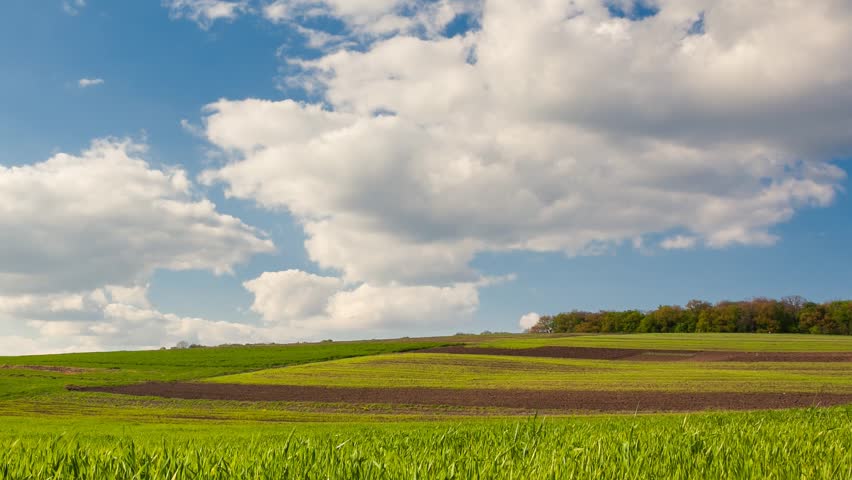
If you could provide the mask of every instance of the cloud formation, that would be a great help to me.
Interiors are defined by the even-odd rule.
[[[367,40],[393,34],[406,34],[430,37],[438,36],[443,30],[457,15],[464,14],[477,15],[480,8],[480,2],[471,0],[440,0],[434,1],[410,0],[276,0],[263,6],[260,10],[264,18],[275,23],[301,24],[307,19],[325,16],[338,19],[344,23],[352,34]],[[320,31],[308,28],[302,31],[309,36],[318,35]]]
[[[143,159],[146,147],[128,140],[100,139],[79,155],[59,153],[44,162],[14,167],[0,167],[0,305],[0,331],[16,333],[3,339],[4,354],[159,347],[183,340],[208,344],[264,340],[280,336],[242,324],[181,317],[156,310],[147,299],[147,282],[154,271],[199,269],[225,274],[254,254],[274,252],[274,245],[264,234],[233,217],[219,213],[211,202],[199,194],[183,169],[172,167],[154,167]]]
[[[692,243],[717,248],[733,245],[767,245],[777,241],[771,227],[790,219],[799,208],[830,204],[844,175],[830,160],[852,148],[847,126],[851,120],[850,71],[841,60],[852,31],[847,26],[852,14],[842,1],[816,7],[808,3],[780,2],[767,12],[746,10],[747,21],[736,4],[712,2],[660,2],[660,13],[642,21],[614,17],[600,2],[537,1],[530,4],[496,0],[485,3],[481,30],[462,37],[431,39],[399,36],[378,42],[366,51],[339,51],[307,63],[315,74],[309,81],[322,85],[328,106],[257,100],[221,101],[208,106],[207,135],[212,144],[235,154],[235,161],[204,174],[204,182],[224,182],[229,195],[250,199],[269,209],[288,209],[304,223],[310,257],[322,266],[341,270],[347,280],[415,283],[464,278],[471,274],[468,264],[478,251],[524,250],[595,254],[641,236],[685,229]],[[826,31],[820,41],[794,41],[791,32]],[[699,17],[704,21],[703,34],[688,33]],[[395,269],[403,258],[412,263]]]
[[[80,88],[86,88],[101,85],[105,83],[104,79],[98,78],[81,78],[77,83]]]
[[[338,47],[342,45],[366,42],[396,34],[406,34],[428,37],[438,36],[459,15],[479,16],[482,3],[476,0],[252,0],[164,0],[163,4],[175,19],[185,18],[196,22],[202,29],[207,29],[218,20],[233,20],[242,15],[256,15],[272,23],[292,27],[305,36],[311,48]],[[347,31],[347,35],[330,34],[312,26],[313,20],[332,18],[342,23]]]
[[[805,208],[830,205],[846,176],[833,162],[852,154],[852,70],[845,58],[852,39],[852,7],[846,0],[770,0],[748,4],[726,0],[657,0],[653,9],[639,9],[633,1],[567,0],[421,1],[417,0],[164,0],[171,15],[208,26],[249,14],[302,33],[316,56],[286,59],[298,71],[284,82],[312,93],[314,100],[223,99],[206,106],[200,133],[229,159],[198,177],[206,185],[223,185],[228,196],[251,201],[271,212],[288,211],[304,230],[306,251],[324,275],[296,271],[268,272],[244,283],[263,324],[245,325],[179,317],[157,311],[139,291],[155,269],[203,269],[220,273],[274,246],[262,233],[221,212],[198,193],[182,169],[149,166],[133,142],[101,140],[80,155],[59,154],[44,163],[0,169],[0,284],[2,321],[22,323],[44,338],[77,338],[79,345],[115,346],[136,334],[135,345],[147,345],[145,324],[160,337],[214,342],[218,339],[277,339],[344,331],[384,331],[466,321],[479,305],[479,289],[488,284],[471,264],[482,253],[525,251],[596,255],[631,246],[645,250],[767,246],[779,241],[774,228]],[[344,27],[326,31],[316,19],[338,19]],[[448,26],[462,19],[470,26],[451,33]],[[95,85],[98,79],[82,79],[79,86]],[[523,316],[522,328],[535,318]]]
[[[365,282],[357,286],[347,286],[340,278],[318,276],[295,270],[279,272],[267,272],[255,279],[245,282],[244,287],[256,296],[251,309],[261,315],[267,326],[287,331],[292,335],[313,336],[332,333],[336,335],[347,334],[366,335],[370,333],[381,335],[401,329],[417,329],[426,326],[439,327],[468,322],[479,305],[477,285],[472,283],[460,283],[442,287],[438,286],[374,285]]]
[[[616,12],[600,1],[539,0],[528,2],[493,0],[481,3],[480,28],[450,38],[401,32],[357,49],[338,48],[314,60],[301,60],[301,87],[324,95],[320,104],[254,99],[217,101],[206,108],[206,134],[209,142],[231,155],[230,163],[202,174],[204,184],[223,183],[229,196],[251,200],[270,211],[287,210],[303,225],[309,257],[322,267],[339,272],[344,281],[380,289],[385,286],[444,287],[475,281],[478,274],[469,265],[478,253],[522,250],[583,255],[600,254],[628,244],[663,248],[721,248],[737,245],[766,246],[778,241],[773,228],[804,208],[830,205],[846,175],[831,160],[852,152],[852,70],[844,60],[852,35],[852,9],[846,1],[811,2],[779,0],[746,7],[737,2],[701,0],[661,0],[656,14],[641,19],[626,5]],[[295,1],[269,4],[266,17],[291,18]],[[339,17],[362,4],[326,2]],[[364,2],[364,15],[369,7],[383,13],[397,2]]]
[[[147,285],[126,287],[107,286],[90,291],[71,294],[0,295],[0,326],[5,331],[21,332],[17,335],[0,337],[0,347],[5,355],[134,349],[154,349],[163,346],[172,346],[181,341],[210,345],[229,343],[247,343],[269,341],[275,334],[251,325],[180,316],[161,312],[153,308],[147,298]]]
[[[232,20],[238,17],[240,14],[249,10],[249,0],[163,0],[163,5],[168,8],[172,18],[179,19],[188,19],[196,23],[203,29],[208,29],[212,24],[218,20]]]
[[[133,285],[145,280],[157,269],[182,270],[201,269],[224,274],[254,254],[272,252],[275,246],[260,232],[233,217],[219,213],[213,203],[198,194],[183,169],[171,167],[154,168],[141,158],[146,147],[127,140],[106,139],[93,142],[90,148],[79,155],[60,153],[41,163],[8,168],[0,166],[0,219],[0,290],[3,294],[82,292],[108,285]]]

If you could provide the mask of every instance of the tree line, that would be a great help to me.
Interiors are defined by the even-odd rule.
[[[833,301],[822,303],[815,303],[798,296],[789,296],[780,300],[761,298],[743,301],[722,301],[715,304],[700,300],[692,300],[684,306],[672,305],[661,305],[657,309],[645,312],[637,310],[588,312],[575,310],[570,312],[541,316],[537,324],[527,330],[532,333],[673,333],[684,332],[777,333],[802,333],[847,335],[852,334],[852,300]]]

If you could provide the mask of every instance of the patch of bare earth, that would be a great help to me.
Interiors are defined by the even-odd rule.
[[[684,361],[707,362],[852,362],[852,352],[753,352],[719,351],[663,350],[583,347],[562,347],[556,346],[519,349],[449,346],[420,350],[409,353],[438,353],[468,355],[488,355],[577,359],[644,361]]]
[[[777,409],[803,407],[840,405],[852,403],[852,394],[808,393],[657,392],[641,391],[560,391],[410,388],[351,388],[304,386],[211,384],[199,383],[159,383],[154,382],[127,386],[67,387],[71,390],[186,399],[258,401],[333,402],[356,404],[438,405],[472,407],[491,407],[532,410],[608,412],[643,412]]]

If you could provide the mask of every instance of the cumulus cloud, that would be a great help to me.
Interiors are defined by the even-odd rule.
[[[286,24],[295,28],[306,36],[312,49],[340,45],[345,38],[315,28],[312,21],[318,18],[327,17],[337,19],[344,25],[350,36],[356,37],[358,42],[369,41],[399,33],[430,37],[440,35],[447,25],[459,15],[477,16],[482,6],[478,0],[272,0],[164,0],[162,4],[170,10],[172,18],[186,18],[194,21],[206,30],[218,19],[232,20],[244,14],[257,15],[274,24]]]
[[[733,3],[661,2],[658,15],[639,21],[614,17],[600,2],[516,2],[496,0],[486,3],[481,30],[462,37],[433,39],[399,36],[379,42],[366,51],[339,51],[308,63],[331,108],[288,101],[221,101],[208,106],[207,133],[211,143],[235,153],[237,160],[203,175],[204,182],[224,182],[230,196],[251,199],[270,209],[288,209],[304,223],[310,257],[324,267],[341,270],[347,280],[419,283],[459,280],[471,274],[467,263],[480,251],[524,250],[595,254],[648,234],[679,230],[711,247],[772,244],[776,239],[770,229],[804,207],[829,205],[845,175],[829,159],[852,148],[846,126],[852,119],[852,74],[842,60],[844,46],[852,37],[850,9],[837,2],[821,6],[784,2],[744,19]],[[821,41],[797,42],[791,32],[826,31]],[[703,11],[704,34],[688,33]]]
[[[210,345],[266,341],[280,337],[282,332],[276,332],[246,324],[209,320],[163,313],[152,307],[147,297],[147,286],[110,286],[75,294],[31,294],[12,296],[0,296],[0,327],[17,335],[0,337],[0,347],[5,355],[150,348],[173,345],[180,341]]]
[[[340,20],[355,34],[369,39],[392,34],[402,33],[430,37],[438,35],[458,14],[478,14],[480,7],[480,2],[471,0],[441,0],[435,1],[407,0],[276,0],[271,3],[264,5],[261,11],[264,18],[275,23],[285,22],[298,24],[305,17],[329,16]]]
[[[199,269],[225,274],[254,254],[274,251],[274,245],[263,233],[230,216],[219,213],[214,204],[194,191],[194,186],[182,169],[172,167],[154,168],[141,158],[144,146],[125,140],[106,139],[93,142],[90,148],[78,155],[59,153],[45,162],[8,168],[0,166],[0,257],[0,290],[5,294],[81,292],[109,285],[133,285],[142,282],[158,269],[180,270]]]
[[[256,297],[251,309],[260,314],[269,327],[309,336],[332,332],[338,335],[353,332],[363,335],[369,332],[387,332],[402,328],[441,327],[469,320],[479,305],[478,286],[469,282],[444,286],[373,285],[368,283],[348,287],[340,278],[319,276],[296,270],[266,273],[243,284]]]
[[[519,324],[520,328],[524,330],[528,330],[534,326],[538,323],[540,319],[540,315],[534,312],[530,312],[522,316],[519,320]]]
[[[323,96],[320,103],[252,99],[219,101],[206,107],[205,125],[208,141],[230,154],[231,161],[200,176],[204,184],[224,183],[228,196],[252,200],[271,211],[288,210],[303,225],[309,258],[358,288],[447,288],[474,283],[478,273],[469,266],[479,252],[533,251],[595,256],[625,244],[641,248],[645,236],[665,236],[661,248],[764,246],[778,241],[773,228],[804,208],[830,205],[846,175],[831,161],[852,153],[852,71],[845,60],[846,46],[852,42],[852,8],[844,1],[811,2],[779,0],[745,7],[735,2],[700,0],[655,2],[657,13],[643,18],[624,1],[617,15],[599,0],[493,0],[477,4],[480,27],[452,38],[399,29],[364,48],[340,48],[317,59],[298,61],[302,73],[291,80]],[[383,13],[397,2],[324,2],[338,16],[353,18]],[[264,12],[271,20],[291,18],[298,2],[273,2]]]
[[[343,287],[343,282],[337,278],[319,276],[296,270],[277,272],[265,272],[259,277],[244,283],[245,288],[255,294],[255,299],[252,309],[263,316],[266,321],[271,322],[308,318],[318,315],[324,311],[330,297]]]
[[[168,8],[172,17],[176,19],[183,18],[196,22],[202,29],[208,29],[212,24],[218,20],[232,20],[236,18],[243,12],[248,11],[249,7],[249,0],[163,0],[163,5]]]
[[[100,139],[79,155],[60,153],[41,163],[11,167],[0,166],[0,279],[0,331],[6,332],[0,343],[4,354],[13,354],[159,347],[185,340],[196,343],[211,344],[286,338],[286,332],[273,332],[248,325],[179,316],[158,311],[147,298],[148,280],[155,271],[199,269],[223,274],[255,254],[273,252],[275,246],[264,234],[233,217],[219,213],[214,204],[199,194],[183,169],[175,167],[154,167],[144,160],[145,146],[128,140]]]
[[[288,59],[300,72],[287,81],[321,97],[313,103],[256,99],[221,100],[205,107],[203,134],[230,159],[200,175],[203,184],[224,184],[227,196],[250,200],[270,211],[288,211],[304,229],[307,253],[330,277],[295,271],[270,272],[245,283],[265,324],[234,335],[358,328],[380,330],[428,323],[434,320],[463,321],[478,307],[479,274],[470,264],[483,252],[533,251],[595,256],[625,244],[644,249],[645,237],[662,238],[661,249],[770,245],[778,240],[774,228],[803,209],[830,205],[846,176],[832,161],[852,154],[852,72],[845,57],[852,41],[852,8],[846,0],[771,0],[746,5],[726,0],[658,0],[647,13],[635,8],[636,2],[587,0],[390,1],[282,1],[166,0],[173,17],[188,18],[204,26],[248,12],[293,27],[324,53],[315,59]],[[23,294],[62,295],[73,278],[91,290],[108,285],[138,285],[154,268],[228,270],[235,262],[272,247],[260,234],[195,196],[184,172],[141,165],[127,148],[106,145],[76,157],[60,155],[38,166],[0,170],[0,194],[11,192],[0,215],[11,249],[0,250],[0,285]],[[145,186],[116,194],[141,209],[128,226],[107,202],[93,202],[84,193],[99,190],[100,181]],[[109,317],[198,326],[203,320],[170,319],[147,306],[116,301],[101,310]],[[80,161],[93,165],[73,175],[93,180],[66,198],[62,171]],[[448,39],[441,33],[461,13],[476,17],[475,28]],[[346,27],[343,35],[315,30],[305,20],[324,16],[340,19]],[[44,301],[53,308],[86,311],[86,296]],[[99,174],[101,164],[127,157],[115,177]],[[10,177],[13,185],[39,194],[25,196],[1,184]],[[86,249],[95,245],[82,231],[96,231],[98,255]],[[72,332],[73,325],[54,323],[51,332]],[[70,262],[68,258],[91,258],[94,262]],[[178,237],[202,243],[164,241]],[[80,219],[69,227],[61,218]],[[118,241],[135,238],[131,248]]]
[[[104,83],[104,80],[100,78],[81,78],[78,82],[78,86],[81,88],[86,88],[101,85]]]

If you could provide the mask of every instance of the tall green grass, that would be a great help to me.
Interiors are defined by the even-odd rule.
[[[244,424],[231,431],[227,425],[210,426],[207,432],[176,433],[168,436],[146,433],[87,434],[71,431],[64,434],[0,434],[0,478],[169,479],[199,478],[405,479],[558,479],[582,478],[631,479],[661,478],[674,479],[800,479],[852,479],[852,409],[846,408],[683,416],[615,417],[569,420],[530,420],[429,425],[395,424],[384,426],[349,425],[338,429],[302,427],[257,427],[260,433],[247,435]]]

